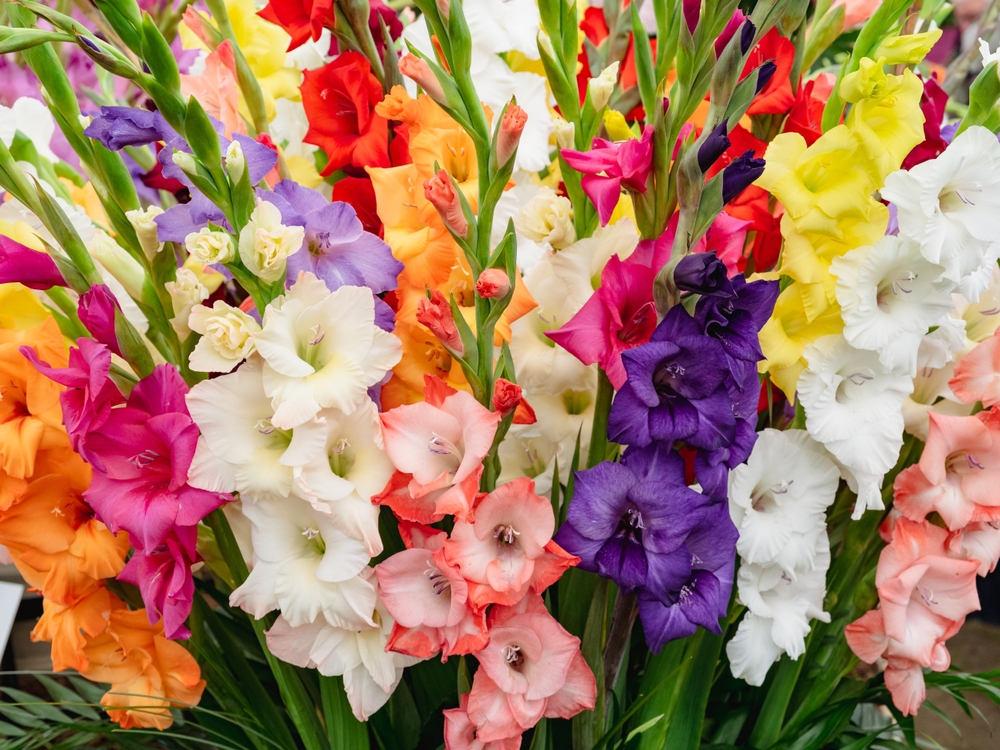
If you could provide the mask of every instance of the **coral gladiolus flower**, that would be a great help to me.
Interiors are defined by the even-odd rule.
[[[981,401],[986,408],[1000,404],[1000,334],[999,328],[994,336],[981,342],[955,365],[955,374],[948,384],[952,391],[962,403],[971,404]]]
[[[287,50],[291,51],[306,43],[310,39],[315,42],[320,39],[323,28],[335,29],[335,17],[333,0],[272,0],[257,15],[264,19],[282,27],[291,37]]]
[[[397,471],[382,494],[372,500],[387,505],[402,518],[419,523],[434,523],[450,513],[461,519],[466,518],[472,507],[483,469],[482,462],[489,450],[501,415],[482,406],[469,393],[451,388],[434,376],[425,376],[425,402],[397,407],[381,415],[386,451]]]

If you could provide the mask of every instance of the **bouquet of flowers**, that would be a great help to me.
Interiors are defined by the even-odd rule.
[[[988,40],[966,107],[948,100],[954,77],[924,62],[950,9],[940,0],[604,0],[603,8],[564,0],[249,0],[5,1],[0,8],[0,188],[0,550],[45,599],[32,639],[50,642],[54,676],[39,676],[52,701],[4,688],[2,747],[201,747],[306,750],[540,750],[917,747],[913,720],[931,684],[965,704],[964,691],[1000,697],[998,677],[951,670],[947,642],[979,606],[976,584],[1000,559],[1000,74]]]

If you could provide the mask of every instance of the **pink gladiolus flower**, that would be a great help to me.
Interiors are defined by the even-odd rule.
[[[416,315],[417,321],[428,328],[444,345],[458,356],[464,356],[464,345],[455,321],[449,300],[438,290],[431,290],[431,297],[422,297],[418,300]]]
[[[491,742],[483,742],[476,737],[476,728],[469,717],[467,709],[469,700],[469,694],[462,694],[460,698],[460,708],[443,711],[445,721],[444,734],[446,750],[518,750],[521,745],[521,735]]]
[[[468,236],[468,223],[464,214],[459,196],[449,175],[444,169],[440,169],[434,176],[424,182],[424,196],[435,208],[446,226],[457,236],[464,238]]]
[[[926,522],[918,523],[899,517],[892,530],[892,542],[881,552],[876,577],[881,608],[869,612],[844,630],[851,649],[864,661],[870,664],[883,657],[888,663],[885,678],[896,706],[906,715],[915,714],[925,696],[921,666],[943,672],[951,661],[944,642],[959,630],[967,614],[980,608],[975,582],[979,561],[957,558],[950,549],[948,532]]]
[[[21,244],[6,236],[0,235],[0,283],[20,283],[32,289],[46,290],[56,286],[67,287],[66,282],[52,258],[47,253],[34,250]]]
[[[397,470],[381,494],[372,498],[374,503],[388,505],[400,518],[419,523],[434,523],[449,513],[464,520],[473,506],[483,468],[481,462],[489,451],[501,415],[480,405],[471,394],[453,389],[434,376],[426,375],[425,380],[424,402],[397,407],[381,415],[386,453]]]
[[[498,268],[489,268],[482,272],[476,282],[475,288],[480,297],[487,298],[493,298],[502,297],[506,295],[510,289],[510,281],[506,270]]]
[[[552,508],[548,500],[535,494],[533,480],[521,477],[499,487],[476,504],[473,521],[456,520],[450,539],[444,543],[445,558],[452,565],[456,566],[470,583],[469,597],[474,607],[483,608],[492,603],[513,605],[530,591],[538,594],[560,578],[565,569],[578,563],[580,559],[569,554],[551,540],[555,524]]]
[[[139,588],[151,624],[155,624],[162,616],[165,636],[170,639],[187,638],[191,635],[184,623],[191,611],[194,594],[194,583],[190,565],[199,559],[196,552],[197,526],[180,526],[174,528],[157,548],[148,553],[137,549],[117,578],[122,581],[134,584]]]
[[[402,523],[400,529],[408,548],[390,557],[375,568],[383,604],[396,621],[386,649],[425,659],[441,651],[443,662],[451,655],[468,654],[483,648],[489,640],[484,610],[473,611],[468,600],[468,585],[457,569],[446,562],[443,549],[447,533],[432,528]]]
[[[716,252],[717,257],[725,264],[730,278],[739,273],[748,228],[752,222],[737,219],[723,212],[716,217],[706,234],[691,249],[692,253]],[[671,218],[664,233],[655,240],[648,239],[640,241],[626,262],[633,264],[641,264],[649,267],[657,273],[670,259],[679,214],[675,213]]]
[[[127,530],[136,547],[150,555],[162,544],[175,526],[194,526],[208,514],[229,500],[230,496],[194,488],[187,484],[188,471],[200,433],[189,415],[184,398],[188,388],[172,365],[160,365],[134,388],[125,407],[113,409],[102,427],[88,436],[88,447],[101,457],[104,468],[96,472],[84,498],[94,509],[99,519],[113,531]]]
[[[1000,520],[1000,497],[995,489],[1000,485],[1000,415],[991,410],[972,416],[950,416],[930,412],[927,441],[919,462],[907,468],[897,476],[894,485],[896,496],[895,507],[908,518],[919,521],[932,511],[937,511],[951,530],[961,529],[971,522]]]
[[[116,299],[108,287],[103,284],[92,285],[87,292],[80,296],[78,303],[78,313],[82,323],[96,340],[105,345],[115,354],[122,356],[115,330],[115,310],[120,309]]]
[[[627,377],[621,357],[623,351],[647,342],[657,326],[657,316],[652,293],[655,272],[647,266],[621,261],[616,254],[609,261],[602,272],[601,285],[574,317],[558,330],[547,332],[547,336],[586,364],[600,363],[616,390],[621,388]]]
[[[506,109],[502,117],[496,145],[497,163],[501,166],[506,164],[513,155],[517,148],[528,117],[527,113],[517,104],[510,104]]]
[[[88,438],[106,422],[113,407],[122,404],[125,400],[108,376],[111,362],[111,353],[105,345],[88,338],[79,338],[76,347],[70,350],[68,368],[54,368],[38,358],[35,350],[29,347],[21,347],[20,352],[45,376],[67,388],[60,396],[63,418],[73,449],[98,471],[103,471],[104,464],[100,456],[88,446]]]
[[[598,138],[594,138],[592,151],[585,152],[563,149],[561,153],[568,165],[583,174],[581,186],[596,208],[602,225],[606,226],[619,200],[622,187],[641,193],[645,193],[648,178],[652,169],[652,126],[646,126],[641,138],[617,143]]]
[[[1000,327],[993,337],[982,341],[955,365],[954,377],[949,381],[949,386],[960,401],[969,404],[980,401],[988,408],[1000,403]]]
[[[858,25],[868,20],[881,4],[882,0],[834,0],[831,6],[831,10],[836,7],[842,5],[845,9],[845,16],[843,29],[846,30]]]
[[[948,542],[948,550],[957,556],[961,556],[979,561],[980,565],[976,574],[982,577],[994,571],[1000,559],[1000,525],[996,522],[973,522],[960,531],[951,533]]]
[[[483,744],[516,737],[543,718],[569,718],[580,712],[594,708],[596,696],[596,682],[579,649],[580,640],[568,633],[547,611],[541,597],[533,594],[525,597],[515,606],[495,608],[490,617],[490,644],[476,655],[481,666],[475,676],[468,704],[468,716],[476,728],[476,738]]]

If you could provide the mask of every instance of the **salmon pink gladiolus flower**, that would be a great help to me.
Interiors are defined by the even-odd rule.
[[[482,743],[493,742],[515,737],[536,724],[542,717],[569,718],[580,712],[595,707],[596,682],[579,649],[580,641],[569,633],[548,613],[540,596],[533,594],[524,597],[516,606],[495,608],[490,617],[490,644],[476,655],[481,665],[475,676],[468,704],[468,717],[476,727],[475,737]]]
[[[936,510],[951,530],[961,529],[971,522],[1000,520],[1000,498],[996,491],[1000,478],[1000,415],[991,410],[974,416],[950,416],[930,412],[927,441],[919,462],[900,473],[895,481],[895,507],[908,518],[917,521]]]
[[[390,557],[375,568],[379,583],[379,591],[386,608],[396,621],[386,648],[425,660],[440,651],[444,662],[449,656],[471,653],[485,647],[489,639],[486,628],[485,611],[472,609],[468,600],[468,585],[457,569],[446,561],[443,548],[447,533],[428,527],[403,523],[399,527],[408,549]]]
[[[491,603],[513,605],[530,591],[538,594],[561,577],[563,571],[579,562],[579,558],[569,554],[551,540],[555,524],[552,508],[548,500],[535,494],[533,480],[521,477],[499,487],[476,504],[473,518],[468,521],[457,520],[450,539],[444,543],[445,559],[458,568],[470,584],[470,598],[474,606],[482,608]]]
[[[463,520],[472,508],[483,469],[482,460],[489,451],[501,415],[480,405],[471,394],[453,389],[434,376],[425,375],[424,402],[400,406],[381,415],[386,453],[397,470],[381,494],[373,498],[373,502],[388,505],[400,518],[419,523],[434,523],[449,513]]]
[[[955,365],[955,374],[948,384],[957,398],[964,403],[970,404],[980,401],[988,408],[1000,403],[1000,335],[999,327],[992,337],[981,342]]]
[[[460,708],[443,711],[445,721],[444,736],[446,750],[519,750],[521,743],[521,735],[490,742],[483,742],[476,737],[476,727],[469,718],[468,711],[469,694],[462,694],[460,698]]]

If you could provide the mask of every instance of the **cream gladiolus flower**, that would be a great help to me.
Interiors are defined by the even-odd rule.
[[[538,192],[514,217],[515,226],[518,232],[534,242],[547,242],[552,248],[561,249],[573,243],[576,237],[572,212],[572,204],[566,197],[557,195],[551,188],[542,187]]]
[[[203,264],[223,264],[232,262],[236,254],[232,239],[227,232],[212,230],[207,227],[202,227],[199,231],[188,234],[185,240],[185,245],[190,255]]]
[[[272,283],[284,277],[286,270],[287,257],[301,249],[304,237],[304,228],[299,226],[284,226],[281,222],[281,215],[279,209],[268,201],[258,199],[256,208],[251,214],[250,221],[241,230],[239,238],[239,251],[240,257],[249,270],[265,282]]]
[[[229,372],[255,350],[254,335],[261,330],[256,320],[246,313],[218,299],[211,308],[200,305],[193,307],[189,315],[188,327],[202,336],[189,357],[190,369],[199,372]]]
[[[209,292],[192,270],[182,267],[177,270],[175,280],[163,284],[171,299],[174,314],[170,322],[182,340],[186,339],[191,330],[188,325],[188,320],[193,307],[208,298]]]
[[[164,213],[163,209],[154,205],[143,209],[131,210],[126,212],[126,216],[135,230],[141,246],[146,257],[151,260],[163,249],[163,243],[158,240],[155,218]]]

